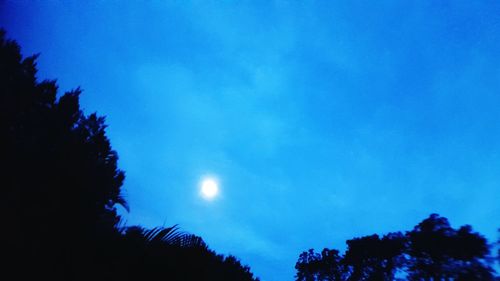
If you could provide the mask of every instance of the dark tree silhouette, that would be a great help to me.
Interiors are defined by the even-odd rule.
[[[371,280],[375,281],[398,280],[438,281],[445,280],[468,281],[495,280],[494,271],[490,264],[490,248],[485,238],[471,229],[468,225],[455,229],[451,227],[447,219],[436,214],[432,214],[429,218],[424,220],[404,235],[399,232],[389,234],[382,237],[374,235],[351,239],[346,242],[348,247],[344,255],[339,256],[338,251],[326,249],[322,252],[334,251],[334,259],[315,253],[312,249],[301,254],[295,268],[297,269],[296,280],[306,281],[313,280]]]
[[[115,273],[114,277],[118,276],[117,280],[142,280],[162,278],[166,280],[222,280],[255,280],[249,267],[241,265],[238,259],[233,256],[224,257],[210,250],[200,237],[179,232],[176,227],[164,228],[157,228],[149,230],[139,227],[124,228],[124,233],[116,246],[115,252],[121,266],[119,271]]]
[[[405,241],[404,236],[400,233],[392,233],[384,236],[381,240],[378,235],[374,235],[353,239],[346,242],[348,246],[344,259],[345,263],[351,267],[351,274],[349,280],[393,280],[396,269],[402,265],[402,255],[405,249]]]
[[[79,89],[67,93],[57,99],[57,87],[55,81],[36,82],[36,55],[23,59],[18,45],[13,41],[5,40],[5,31],[0,31],[0,126],[1,136],[0,153],[2,160],[1,178],[2,182],[1,213],[5,215],[4,228],[10,230],[5,232],[3,241],[13,261],[29,262],[36,270],[19,271],[28,275],[44,273],[62,278],[69,278],[81,269],[74,267],[95,268],[89,265],[94,257],[96,241],[104,238],[102,234],[110,232],[118,221],[115,204],[126,205],[119,192],[125,175],[117,167],[117,154],[113,151],[105,134],[104,118],[95,115],[85,116],[80,110],[78,98],[80,93]]]
[[[37,81],[36,55],[23,59],[18,44],[5,38],[5,31],[0,30],[0,152],[2,164],[0,169],[2,229],[0,238],[2,259],[1,280],[140,280],[146,279],[185,280],[256,280],[248,267],[244,266],[233,256],[225,257],[210,250],[200,237],[179,232],[177,227],[148,229],[137,227],[118,228],[117,204],[128,208],[120,192],[125,173],[117,168],[117,153],[113,151],[105,132],[104,118],[95,114],[85,115],[79,105],[79,89],[57,96],[57,86],[55,81]]]
[[[337,281],[346,280],[347,273],[347,268],[342,261],[342,257],[339,255],[339,251],[332,249],[332,250],[324,248],[321,254],[315,253],[313,249],[310,250],[301,254],[298,261],[295,266],[297,271],[296,280],[303,281],[313,281],[320,280]]]
[[[431,216],[420,223],[411,231],[407,233],[409,248],[408,253],[410,257],[409,262],[408,271],[410,280],[495,280],[492,274],[493,270],[486,262],[489,252],[489,246],[485,238],[479,234],[473,232],[470,226],[462,226],[457,230],[452,228],[447,219],[436,214],[432,214]]]

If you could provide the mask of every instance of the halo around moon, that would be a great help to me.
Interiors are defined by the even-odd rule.
[[[213,178],[209,177],[205,178],[203,178],[200,184],[200,193],[202,197],[206,200],[212,200],[217,197],[217,196],[219,192],[219,185],[217,181]]]

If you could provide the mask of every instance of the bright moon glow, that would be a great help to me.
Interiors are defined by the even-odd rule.
[[[205,178],[201,183],[201,195],[202,195],[204,199],[209,200],[214,199],[217,195],[219,191],[217,182],[214,179],[210,178]]]

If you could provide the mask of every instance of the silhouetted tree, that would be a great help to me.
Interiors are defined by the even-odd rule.
[[[119,248],[123,266],[123,270],[120,280],[142,280],[162,278],[166,280],[206,280],[215,281],[246,280],[250,281],[257,280],[250,271],[249,267],[241,265],[238,259],[233,256],[224,257],[210,250],[200,237],[193,235],[178,232],[177,227],[163,228],[157,228],[149,230],[138,227],[125,228]]]
[[[495,280],[493,269],[490,265],[489,246],[485,238],[479,234],[472,231],[470,226],[463,226],[458,229],[453,229],[446,218],[433,214],[428,218],[424,220],[404,235],[399,232],[389,234],[382,237],[376,234],[359,238],[355,238],[347,241],[347,250],[343,256],[339,256],[338,251],[332,249],[333,255],[321,255],[310,250],[301,254],[295,267],[297,271],[296,280],[304,281],[327,280],[371,280],[375,281],[398,280],[438,281],[445,280],[466,281]]]
[[[117,153],[113,151],[105,132],[104,118],[94,114],[86,115],[81,111],[79,103],[80,89],[68,92],[58,98],[56,81],[37,81],[36,55],[22,59],[18,43],[6,39],[4,30],[0,30],[0,154],[2,163],[0,172],[2,228],[0,241],[2,260],[0,280],[146,280],[234,280],[251,281],[256,280],[248,267],[241,264],[238,259],[232,256],[225,257],[210,250],[199,236],[178,232],[178,227],[146,229],[139,227],[118,227],[117,204],[128,208],[120,192],[125,174],[117,168]]]
[[[22,59],[19,46],[15,42],[5,39],[5,32],[0,30],[0,120],[2,167],[1,171],[2,193],[0,204],[1,213],[5,215],[4,228],[9,230],[2,239],[6,250],[16,265],[26,262],[34,269],[28,271],[20,269],[19,273],[38,275],[43,272],[54,277],[67,280],[88,270],[96,253],[96,244],[104,237],[103,233],[110,233],[118,220],[115,204],[126,205],[119,192],[125,175],[117,167],[117,154],[113,151],[105,134],[104,118],[92,114],[86,117],[79,108],[79,89],[67,93],[57,99],[57,86],[55,81],[36,82],[36,55]]]
[[[489,252],[489,246],[485,238],[479,234],[472,232],[471,226],[463,226],[456,230],[451,227],[447,219],[436,214],[432,214],[431,216],[420,223],[411,231],[407,233],[409,248],[408,252],[410,259],[408,270],[410,280],[495,280],[492,274],[493,270],[486,262]]]
[[[343,263],[338,251],[334,249],[331,250],[326,248],[322,250],[321,254],[315,253],[313,249],[310,250],[301,254],[298,261],[295,266],[297,271],[296,276],[296,280],[301,281],[339,281],[346,280],[347,272],[347,268]]]
[[[405,249],[405,237],[400,233],[391,233],[380,239],[378,235],[374,235],[353,239],[347,241],[348,248],[345,254],[344,260],[346,264],[350,266],[351,270],[351,274],[348,280],[393,280],[396,269],[402,265],[402,255]]]

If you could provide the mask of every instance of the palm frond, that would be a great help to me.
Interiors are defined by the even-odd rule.
[[[182,239],[184,233],[180,231],[177,225],[170,227],[156,227],[152,229],[144,231],[143,234],[146,240],[151,243],[162,242],[171,245],[175,245],[179,244]]]
[[[184,232],[180,231],[178,225],[175,225],[171,227],[157,227],[150,229],[145,229],[141,227],[137,226],[132,226],[126,227],[119,229],[121,233],[130,238],[134,237],[137,239],[139,238],[149,244],[158,244],[158,243],[166,245],[183,247],[184,248],[202,248],[207,249],[208,247],[202,238],[198,236]]]
[[[207,246],[203,239],[201,237],[191,234],[186,234],[181,237],[180,245],[181,247],[196,248],[207,248]]]

